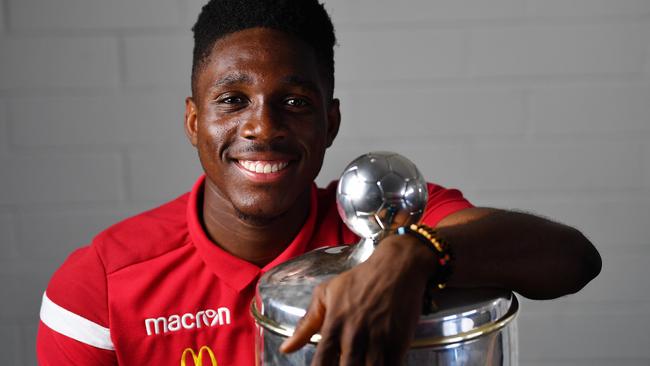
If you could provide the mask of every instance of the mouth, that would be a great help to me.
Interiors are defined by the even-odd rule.
[[[247,179],[253,182],[260,183],[271,183],[279,180],[286,176],[289,170],[288,168],[292,165],[290,160],[235,160],[235,164]]]
[[[237,163],[247,171],[252,173],[259,174],[269,174],[276,173],[283,170],[289,165],[289,161],[262,161],[242,160],[238,160]]]

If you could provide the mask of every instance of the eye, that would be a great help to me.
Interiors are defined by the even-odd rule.
[[[293,98],[288,98],[285,100],[285,104],[292,107],[304,107],[309,105],[308,101],[302,98],[292,97]]]
[[[221,103],[228,104],[240,104],[245,102],[244,98],[237,96],[227,96],[223,97],[218,99],[220,100],[217,100]]]

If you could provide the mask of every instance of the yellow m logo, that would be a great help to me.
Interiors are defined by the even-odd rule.
[[[181,358],[180,366],[187,366],[186,359],[188,353],[191,357],[193,362],[193,366],[218,366],[216,358],[212,350],[207,346],[202,346],[196,354],[192,348],[186,348],[183,352]],[[209,356],[210,360],[210,365],[203,365],[203,358],[204,352]]]

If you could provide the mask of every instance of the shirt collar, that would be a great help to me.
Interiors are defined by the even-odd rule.
[[[203,227],[199,214],[202,207],[204,186],[206,178],[204,174],[198,179],[190,193],[187,209],[187,219],[190,236],[200,255],[211,271],[231,287],[238,291],[243,290],[261,274],[281,263],[304,253],[314,231],[317,213],[317,189],[314,183],[311,187],[310,204],[308,218],[300,231],[283,252],[271,262],[262,268],[235,256],[227,252],[210,240]]]

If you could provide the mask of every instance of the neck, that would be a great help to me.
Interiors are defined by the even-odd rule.
[[[217,245],[231,254],[256,265],[262,267],[269,263],[285,250],[301,229],[309,213],[310,203],[310,189],[308,188],[288,211],[276,217],[262,219],[254,217],[247,217],[238,212],[216,187],[206,178],[204,189],[203,212],[203,221],[208,237]]]

